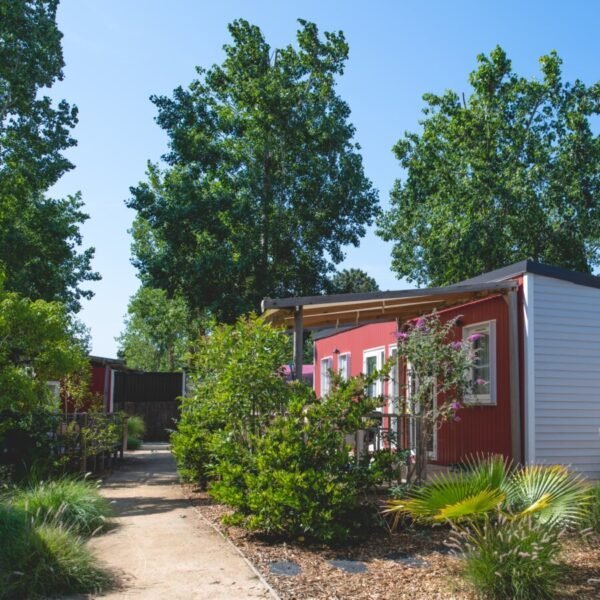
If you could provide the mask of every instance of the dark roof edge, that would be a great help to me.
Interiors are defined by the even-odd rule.
[[[490,272],[459,282],[458,286],[502,280],[518,276],[527,273],[538,275],[561,280],[588,287],[600,288],[600,277],[593,275],[570,270],[565,268],[549,265],[530,260],[524,260]]]
[[[263,299],[261,307],[263,312],[268,309],[292,309],[296,306],[305,306],[315,304],[329,304],[339,302],[354,302],[425,296],[430,295],[441,295],[447,293],[473,292],[486,291],[507,290],[512,287],[509,283],[500,281],[489,281],[485,280],[480,282],[466,283],[462,282],[451,286],[431,288],[419,288],[404,290],[346,294],[324,295],[272,299],[268,298]]]
[[[93,355],[88,355],[90,362],[99,363],[104,365],[109,364],[113,364],[123,366],[125,364],[123,359],[104,357]]]

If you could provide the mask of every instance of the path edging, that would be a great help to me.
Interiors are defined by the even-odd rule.
[[[233,543],[225,534],[201,513],[193,503],[188,495],[184,492],[184,488],[180,484],[180,490],[182,494],[190,503],[190,505],[201,520],[211,527],[229,546],[233,548],[246,563],[252,571],[266,588],[274,600],[283,600],[265,578],[243,552],[240,548]]]

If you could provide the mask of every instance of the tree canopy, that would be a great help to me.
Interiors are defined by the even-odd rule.
[[[331,279],[329,284],[328,293],[335,294],[351,293],[372,292],[379,291],[379,287],[375,279],[371,277],[363,270],[354,268],[344,269],[336,273]]]
[[[80,373],[89,371],[86,342],[82,337],[80,327],[69,315],[64,305],[58,302],[34,301],[13,292],[5,292],[0,276],[0,411],[6,409],[25,412],[40,408],[58,408],[58,403],[47,386],[48,380],[63,380]]]
[[[138,211],[134,229],[134,262],[146,284],[183,295],[191,308],[209,309],[219,320],[232,321],[237,315],[259,308],[262,297],[313,294],[324,290],[334,266],[342,260],[344,245],[357,245],[377,212],[378,195],[365,175],[347,104],[336,94],[336,78],[342,74],[349,49],[342,32],[320,35],[315,24],[301,20],[296,45],[271,50],[259,28],[239,19],[228,26],[233,42],[225,47],[225,61],[206,70],[198,68],[198,77],[187,89],[177,88],[171,97],[152,97],[158,109],[157,122],[169,136],[169,152],[163,157],[165,165],[149,164],[147,180],[134,187],[128,205]]]
[[[92,248],[79,253],[77,248],[81,243],[79,227],[88,217],[81,211],[82,203],[79,195],[57,200],[46,198],[45,193],[73,166],[63,152],[76,144],[70,133],[77,122],[77,108],[62,100],[56,104],[41,92],[63,78],[62,35],[56,24],[57,0],[4,0],[0,4],[0,263],[6,274],[5,287],[34,298],[63,301],[77,311],[81,297],[90,297],[92,292],[78,288],[81,282],[99,279],[99,275],[91,271]]]
[[[449,90],[442,95],[426,94],[421,133],[406,133],[393,149],[405,172],[405,177],[396,181],[391,196],[391,209],[379,218],[379,233],[386,240],[395,242],[392,267],[399,276],[421,284],[444,285],[527,258],[585,272],[599,264],[600,224],[600,138],[592,132],[591,117],[600,114],[600,82],[587,86],[579,80],[569,83],[563,82],[560,57],[554,52],[540,58],[542,79],[526,79],[513,72],[511,62],[499,46],[488,55],[478,55],[478,66],[469,79],[473,91],[468,97]]]
[[[188,365],[187,355],[193,343],[198,339],[202,329],[201,320],[193,317],[184,300],[180,297],[170,299],[164,290],[151,288],[142,286],[130,300],[128,308],[128,316],[125,322],[125,329],[117,340],[120,346],[119,354],[125,359],[127,366],[148,371],[174,371],[182,369]]]

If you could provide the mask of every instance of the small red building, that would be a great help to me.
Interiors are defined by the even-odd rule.
[[[91,370],[91,375],[90,390],[92,394],[101,396],[103,409],[106,414],[111,414],[114,410],[114,394],[115,372],[125,370],[124,362],[119,359],[115,359],[97,356],[90,356]]]
[[[445,422],[437,432],[430,453],[431,461],[442,465],[455,464],[476,453],[499,453],[518,462],[563,464],[575,468],[593,479],[600,479],[600,278],[528,261],[524,261],[448,287],[375,293],[265,300],[262,305],[267,318],[273,322],[295,327],[297,340],[300,326],[318,329],[314,334],[314,389],[317,395],[326,394],[330,381],[330,370],[340,373],[342,377],[367,373],[379,367],[396,352],[396,331],[409,320],[436,310],[443,319],[460,317],[454,332],[457,341],[479,332],[479,368],[486,383],[466,402],[470,405],[460,411],[461,422]],[[379,381],[371,393],[386,396],[384,412],[394,412],[396,373],[387,381]],[[407,384],[404,371],[400,376],[400,384]]]

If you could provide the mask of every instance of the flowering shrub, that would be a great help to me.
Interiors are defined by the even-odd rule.
[[[399,355],[403,356],[407,364],[408,378],[402,401],[401,412],[415,421],[416,443],[416,455],[414,463],[408,474],[408,479],[424,480],[427,463],[427,448],[434,434],[435,429],[440,427],[444,421],[452,420],[459,421],[463,398],[471,389],[470,373],[476,359],[476,354],[473,349],[476,334],[466,341],[453,341],[456,318],[443,323],[437,314],[433,314],[429,316],[420,318],[410,323],[407,329],[397,333]]]

